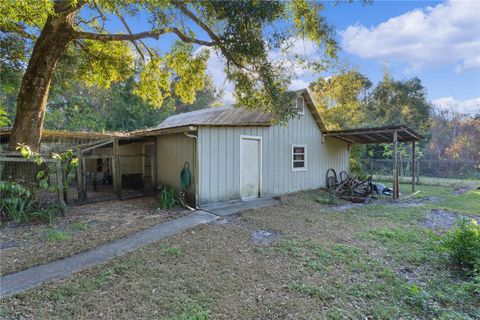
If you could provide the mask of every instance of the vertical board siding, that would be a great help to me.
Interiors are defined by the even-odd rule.
[[[325,138],[325,142],[321,144],[321,132],[309,111],[305,109],[305,115],[290,120],[287,126],[276,125],[269,127],[202,127],[198,128],[199,158],[199,204],[240,199],[240,135],[258,136],[262,137],[262,196],[269,196],[283,194],[303,190],[314,189],[325,185],[325,177],[327,169],[333,168],[338,172],[349,169],[349,154],[347,142],[332,138]],[[307,171],[292,171],[291,154],[292,144],[307,144]]]
[[[173,186],[179,190],[181,189],[180,180],[180,173],[185,162],[188,161],[190,165],[190,170],[193,176],[195,172],[194,168],[195,164],[194,154],[195,142],[193,138],[189,138],[182,134],[172,134],[174,135],[157,136],[157,181],[159,185],[164,184]],[[196,176],[192,178],[195,180]]]

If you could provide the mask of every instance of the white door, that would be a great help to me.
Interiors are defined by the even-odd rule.
[[[241,152],[240,175],[240,190],[242,199],[256,198],[260,196],[261,172],[261,137],[241,137]]]

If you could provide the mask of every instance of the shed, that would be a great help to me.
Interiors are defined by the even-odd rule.
[[[307,91],[302,90],[297,93],[297,102],[298,114],[285,125],[273,124],[271,115],[263,112],[239,107],[212,108],[176,115],[169,117],[156,128],[131,134],[141,136],[156,136],[157,156],[157,183],[172,185],[180,190],[180,170],[187,163],[193,173],[193,183],[187,193],[191,195],[190,201],[196,205],[218,202],[284,194],[292,192],[317,188],[325,185],[325,175],[328,168],[349,171],[349,143],[336,137],[324,137],[325,127]]]

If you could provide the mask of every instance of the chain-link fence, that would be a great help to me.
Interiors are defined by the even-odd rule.
[[[473,161],[449,160],[434,160],[420,159],[416,161],[416,172],[415,176],[419,179],[423,176],[425,177],[457,179],[480,179],[480,164]],[[376,176],[392,176],[393,166],[393,159],[365,159],[359,161],[361,167],[366,174]],[[399,176],[408,177],[412,177],[412,161],[402,161],[398,161]]]

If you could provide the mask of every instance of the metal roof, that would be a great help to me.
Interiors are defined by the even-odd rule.
[[[423,136],[417,133],[412,129],[405,126],[384,126],[386,127],[364,128],[328,131],[323,134],[327,137],[334,137],[355,144],[369,144],[392,143],[394,138],[394,132],[397,132],[397,140],[400,142],[405,142],[425,140]]]
[[[235,107],[225,107],[209,108],[191,112],[171,116],[162,122],[158,127],[147,131],[184,127],[193,126],[269,126],[273,125],[273,115],[260,110],[254,110],[242,107]],[[311,98],[306,89],[296,91],[298,95],[303,96],[306,105],[322,132],[325,132],[325,127]]]
[[[178,114],[169,117],[160,124],[156,129],[162,129],[189,126],[269,126],[271,123],[272,117],[271,115],[260,111],[247,109],[240,107],[214,107],[196,111]]]

